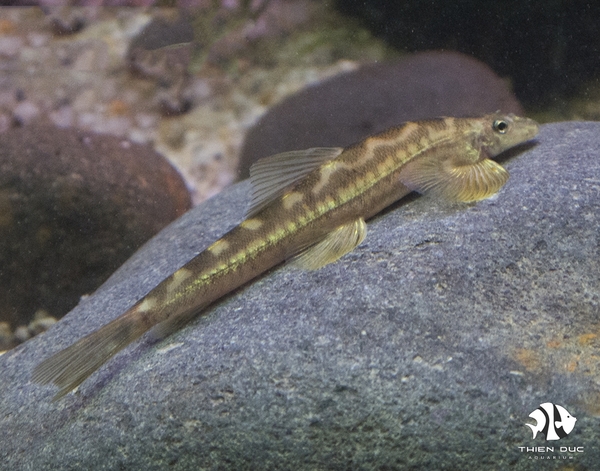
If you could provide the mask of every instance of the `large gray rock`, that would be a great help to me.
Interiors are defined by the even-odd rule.
[[[119,314],[158,282],[242,218],[249,188],[244,182],[188,213],[154,238],[100,288],[49,331],[0,357],[0,469],[131,469],[334,470],[409,469],[539,469],[539,458],[550,456],[543,469],[555,469],[566,464],[594,470],[600,460],[598,414],[600,371],[597,360],[599,299],[600,123],[564,123],[543,126],[537,145],[503,159],[512,176],[498,196],[473,205],[451,205],[424,197],[411,197],[371,222],[366,242],[339,262],[316,272],[301,272],[285,265],[232,294],[186,328],[156,345],[145,340],[123,351],[82,385],[79,392],[52,404],[53,389],[29,382],[34,364]],[[555,443],[532,438],[528,415],[544,401],[562,405],[578,419],[572,434]],[[555,453],[526,453],[517,447],[555,446]],[[583,447],[583,452],[559,452],[559,446]]]

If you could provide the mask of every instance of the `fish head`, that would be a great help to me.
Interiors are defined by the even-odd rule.
[[[538,123],[531,119],[510,114],[493,113],[485,116],[477,120],[477,133],[480,148],[484,150],[489,157],[493,157],[515,146],[533,139],[539,133],[539,127]]]
[[[559,405],[554,406],[557,408],[560,414],[560,421],[556,421],[555,424],[556,427],[560,427],[568,434],[574,429],[575,423],[577,419],[573,416],[563,407]]]

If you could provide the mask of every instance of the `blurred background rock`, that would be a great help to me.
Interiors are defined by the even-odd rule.
[[[600,3],[591,1],[533,0],[525,2],[514,0],[497,1],[489,0],[462,0],[451,2],[440,0],[413,0],[398,2],[382,0],[336,0],[336,6],[340,11],[358,18],[365,27],[394,47],[410,51],[430,49],[451,49],[469,54],[483,61],[501,75],[510,77],[517,96],[526,106],[538,109],[555,106],[557,101],[566,98],[589,81],[596,81],[600,71],[598,21],[600,17]]]
[[[77,304],[81,296],[92,292],[148,239],[191,207],[190,196],[180,175],[164,158],[145,145],[137,144],[109,135],[100,135],[74,129],[60,129],[50,125],[31,124],[0,134],[0,323],[6,323],[0,331],[0,347],[7,348],[50,326],[53,318],[61,317]],[[14,336],[7,334],[7,324],[14,332]]]

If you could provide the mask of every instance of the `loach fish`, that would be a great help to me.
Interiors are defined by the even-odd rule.
[[[33,381],[44,384],[54,383],[59,388],[54,401],[73,390],[116,353],[151,329],[158,339],[180,328],[216,300],[288,258],[299,268],[314,270],[333,262],[359,245],[366,236],[366,220],[412,191],[433,194],[451,201],[472,202],[493,196],[508,180],[508,172],[491,158],[512,147],[532,139],[538,132],[538,124],[531,119],[496,113],[477,118],[439,118],[403,124],[367,138],[347,148],[319,148],[281,153],[258,161],[251,169],[252,198],[246,219],[162,282],[121,316],[43,361],[33,371]]]

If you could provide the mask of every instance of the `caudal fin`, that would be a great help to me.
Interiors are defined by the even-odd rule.
[[[529,424],[524,424],[531,428],[531,429],[533,433],[533,437],[531,438],[535,439],[536,436],[538,431],[536,428],[536,426]]]
[[[48,358],[35,367],[32,376],[33,381],[43,384],[53,383],[60,388],[52,401],[56,401],[74,389],[108,360],[122,349],[145,333],[151,326],[141,321],[139,314],[134,306],[130,311],[78,341],[72,345]]]

